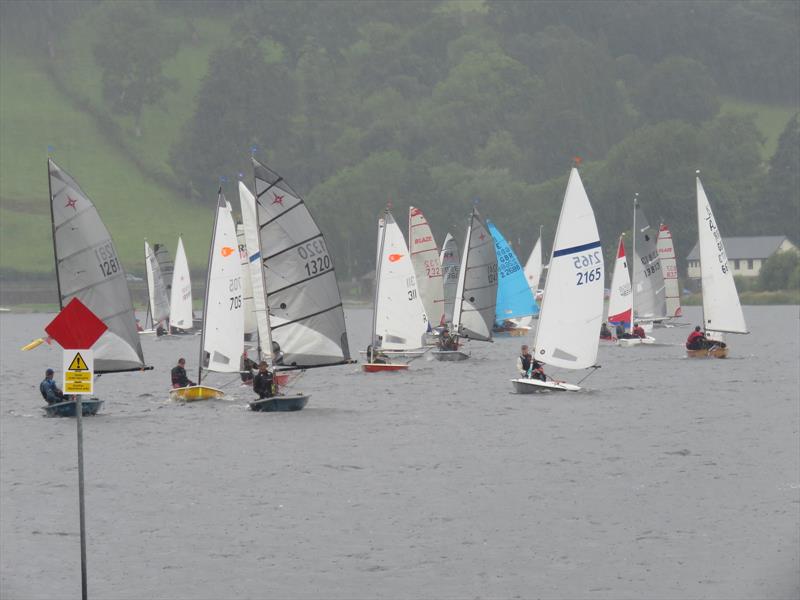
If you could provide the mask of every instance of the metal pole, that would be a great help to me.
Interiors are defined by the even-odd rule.
[[[80,394],[75,396],[76,408],[77,430],[78,475],[79,481],[79,504],[80,528],[81,579],[82,595],[82,600],[87,600],[87,567],[86,563],[85,518],[84,487],[83,435],[82,422],[82,402]]]

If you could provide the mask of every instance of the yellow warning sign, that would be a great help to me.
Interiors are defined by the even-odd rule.
[[[68,368],[68,371],[88,371],[90,370],[85,361],[82,357],[80,353],[76,353]]]

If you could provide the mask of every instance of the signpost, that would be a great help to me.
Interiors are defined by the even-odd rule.
[[[70,302],[45,329],[49,336],[63,347],[63,393],[74,394],[76,408],[79,495],[81,570],[82,599],[87,600],[87,580],[85,526],[82,412],[81,394],[93,394],[93,352],[91,348],[97,340],[107,329],[105,323],[99,318],[77,298],[73,298]]]

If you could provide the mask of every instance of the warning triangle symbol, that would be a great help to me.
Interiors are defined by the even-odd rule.
[[[68,368],[69,371],[89,371],[88,367],[86,363],[80,354],[81,353],[76,353]]]

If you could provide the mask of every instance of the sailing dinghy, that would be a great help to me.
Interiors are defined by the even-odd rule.
[[[148,295],[148,305],[144,328],[139,334],[155,334],[158,326],[169,317],[169,300],[159,261],[154,250],[146,239],[144,243],[147,291]]]
[[[408,247],[414,272],[416,277],[418,290],[428,321],[429,329],[439,327],[445,324],[443,280],[439,249],[429,225],[421,209],[411,206],[409,212]]]
[[[718,342],[709,348],[694,350],[686,349],[689,358],[727,358],[729,349],[725,341],[725,333],[745,334],[749,333],[744,317],[733,275],[711,207],[697,172],[696,183],[699,244],[701,268],[701,283],[703,306],[703,323],[708,339]]]
[[[234,221],[220,187],[211,238],[201,334],[197,385],[175,388],[170,391],[170,399],[178,401],[192,401],[224,398],[223,390],[202,384],[203,370],[221,373],[239,373],[240,361],[244,349],[243,330],[243,294],[241,278],[241,267]]]
[[[604,301],[604,264],[598,231],[593,211],[577,170],[572,168],[559,219],[552,251],[538,325],[532,350],[535,359],[545,364],[566,369],[585,369],[595,366],[599,343],[598,334],[603,315]],[[544,381],[527,378],[511,379],[516,393],[534,393],[548,391],[577,391],[581,389],[578,385],[552,380]]]
[[[109,327],[93,345],[95,375],[118,372],[147,370],[153,368],[145,365],[135,320],[133,305],[125,274],[113,242],[94,205],[70,175],[48,158],[49,189],[56,275],[60,310],[74,298],[78,299]],[[76,401],[72,400],[43,407],[48,416],[76,416]],[[95,415],[104,401],[96,398],[81,399],[82,415]]]
[[[170,297],[170,311],[169,330],[171,334],[183,334],[188,333],[193,329],[192,290],[190,272],[182,238],[179,236],[173,269]]]
[[[260,342],[272,351],[267,353],[277,376],[288,371],[327,367],[351,363],[344,313],[333,260],[324,237],[302,198],[276,173],[253,158],[258,234],[258,246],[250,254],[259,253],[266,319],[258,319]],[[311,395],[301,393],[279,394],[272,397],[255,400],[249,403],[251,410],[263,412],[300,410],[306,406]],[[252,237],[245,226],[248,240]]]
[[[491,221],[487,220],[488,228],[494,241],[498,267],[498,283],[493,332],[518,337],[526,335],[530,330],[530,317],[538,315],[539,309],[520,263],[513,250],[501,233]],[[522,324],[518,321],[522,318],[526,318],[528,324]]]
[[[479,341],[491,341],[497,297],[498,267],[494,241],[476,208],[473,207],[467,229],[459,272],[453,311],[453,335],[457,343],[460,338]],[[470,354],[457,350],[436,350],[432,353],[435,359],[443,361],[466,360]]]
[[[678,276],[677,263],[671,232],[667,226],[663,222],[660,226],[657,241],[657,248],[661,262],[665,286],[666,315],[670,319],[682,316],[682,310],[680,300],[680,289]]]
[[[623,238],[625,234],[621,234],[619,240],[614,270],[612,276],[608,309],[608,324],[625,329],[630,328],[632,317],[632,291]],[[611,338],[602,338],[616,342],[617,337],[613,334]]]
[[[419,296],[416,278],[410,255],[400,228],[387,208],[378,224],[378,250],[376,256],[376,277],[371,342],[366,360],[362,367],[365,372],[395,371],[408,369],[408,363],[389,362],[388,352],[416,353],[424,353],[425,338],[428,328],[428,321],[423,304]]]

